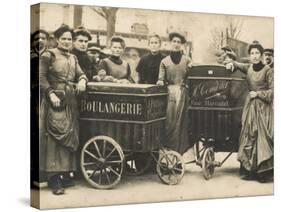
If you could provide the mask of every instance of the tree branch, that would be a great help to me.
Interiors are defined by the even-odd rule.
[[[106,14],[103,9],[103,7],[101,8],[97,8],[91,7],[92,10],[102,17],[106,19]],[[99,10],[100,9],[102,10]]]

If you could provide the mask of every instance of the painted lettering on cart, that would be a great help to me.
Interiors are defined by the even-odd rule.
[[[82,100],[81,103],[81,112],[89,112],[98,113],[113,114],[132,115],[142,115],[143,111],[142,104],[130,103],[108,102],[94,101],[92,101]]]

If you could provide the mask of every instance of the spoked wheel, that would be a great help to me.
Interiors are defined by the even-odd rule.
[[[215,166],[214,161],[215,163],[215,158],[214,151],[212,147],[209,147],[204,151],[202,161],[202,169],[204,177],[207,180],[211,179],[214,173]]]
[[[81,154],[81,166],[82,172],[87,182],[92,186],[96,188],[103,189],[108,189],[114,187],[120,181],[123,170],[124,160],[124,155],[122,150],[119,144],[111,138],[106,136],[97,136],[90,139],[83,147]]]
[[[181,155],[178,153],[174,151],[168,150],[170,151],[164,151],[163,155],[160,154],[156,169],[157,169],[157,173],[159,177],[165,184],[174,185],[179,184],[184,174],[184,162]]]
[[[152,163],[153,159],[151,155],[151,153],[133,153],[133,154],[125,158],[125,160],[124,173],[129,176],[137,176],[142,174],[146,172],[150,167]]]

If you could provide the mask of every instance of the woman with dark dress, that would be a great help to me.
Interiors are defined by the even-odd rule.
[[[178,33],[171,33],[169,36],[171,43],[172,50],[169,56],[165,57],[160,64],[159,75],[157,85],[168,85],[168,102],[166,120],[166,146],[171,149],[183,154],[188,148],[192,146],[188,138],[188,115],[187,111],[190,99],[187,90],[186,82],[188,74],[191,67],[191,59],[185,55],[182,54],[182,46],[186,41],[184,36]]]
[[[246,74],[247,81],[248,83],[249,93],[246,99],[242,115],[242,126],[239,145],[238,158],[241,164],[240,174],[242,179],[249,180],[254,180],[256,179],[261,182],[265,182],[273,180],[273,106],[272,108],[273,100],[273,75],[272,70],[269,65],[264,65],[262,62],[263,47],[259,42],[255,41],[249,46],[248,52],[250,56],[251,64],[243,64],[235,62],[226,65],[227,68],[232,69],[238,69],[242,71]]]
[[[150,84],[155,84],[158,80],[160,63],[165,56],[160,52],[161,43],[161,39],[159,35],[155,34],[154,34],[149,37],[148,43],[150,50],[150,52],[142,57],[141,58],[137,66],[136,71],[138,72],[139,76],[139,83]]]
[[[84,73],[85,73],[88,79],[91,80],[94,74],[95,75],[96,74],[96,70],[95,68],[96,62],[94,58],[87,52],[89,43],[92,39],[90,32],[83,27],[78,27],[78,28],[74,30],[73,37],[73,47],[71,53],[75,55],[77,57],[79,65]]]
[[[125,42],[122,37],[115,36],[111,38],[110,44],[111,56],[100,61],[99,67],[98,70],[98,75],[93,77],[95,81],[103,81],[103,79],[106,81],[110,81],[122,83],[132,83],[134,82],[131,76],[131,72],[129,64],[124,60],[121,57],[124,51],[125,47]],[[113,77],[113,79],[111,78],[105,77],[105,75]]]
[[[40,169],[47,173],[48,185],[56,195],[64,194],[64,188],[68,185],[73,185],[73,177],[72,173],[76,170],[76,156],[79,142],[78,137],[78,117],[79,115],[75,93],[76,93],[74,85],[77,83],[77,93],[84,91],[86,87],[87,79],[85,75],[82,71],[75,56],[69,53],[72,46],[72,31],[67,25],[63,25],[53,33],[58,43],[57,48],[48,50],[42,54],[40,62],[40,86],[43,98],[40,110],[40,122],[39,126],[40,138]]]

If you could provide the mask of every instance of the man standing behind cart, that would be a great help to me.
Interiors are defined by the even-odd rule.
[[[270,66],[272,69],[273,71],[274,67],[274,50],[269,48],[265,49],[263,54],[264,58],[264,62],[265,64]]]
[[[81,68],[86,75],[88,79],[92,79],[92,78],[96,71],[95,68],[95,62],[94,57],[92,57],[87,53],[88,47],[88,42],[91,41],[92,38],[90,32],[89,32],[83,27],[78,27],[75,31],[74,29],[73,38],[73,48],[71,52],[73,54],[77,57],[78,61],[79,64]]]
[[[166,122],[166,146],[182,154],[190,147],[192,146],[188,138],[188,115],[187,111],[189,103],[190,98],[188,94],[186,83],[188,73],[191,67],[191,59],[182,53],[182,47],[186,40],[184,36],[179,33],[175,32],[169,34],[169,38],[171,43],[171,47],[172,49],[170,55],[166,57],[161,61],[159,73],[158,85],[168,85],[168,100]]]
[[[155,34],[149,36],[148,43],[150,50],[150,52],[141,58],[137,67],[136,70],[139,74],[139,83],[150,84],[155,84],[158,80],[159,70],[160,64],[162,60],[165,56],[160,52],[161,43],[161,39],[159,35]]]

